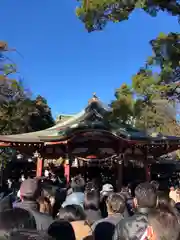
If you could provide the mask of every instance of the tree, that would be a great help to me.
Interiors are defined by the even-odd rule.
[[[116,89],[115,94],[115,96],[116,100],[112,101],[111,106],[113,110],[111,117],[112,119],[113,120],[118,123],[118,122],[125,123],[130,122],[132,118],[133,114],[133,106],[134,108],[133,96],[131,86],[126,86],[128,85],[124,84],[118,89]]]
[[[142,9],[153,17],[157,16],[159,11],[164,11],[168,13],[173,16],[180,16],[180,4],[179,0],[76,0],[81,4],[76,10],[76,14],[85,25],[86,29],[90,32],[96,30],[101,30],[105,27],[108,22],[120,22],[128,19],[130,14],[136,9]]]
[[[180,127],[177,122],[176,117],[176,113],[175,109],[171,105],[167,99],[163,100],[160,95],[153,91],[153,87],[154,88],[158,89],[159,85],[155,83],[151,83],[152,77],[145,77],[142,73],[133,77],[132,86],[127,86],[126,87],[124,83],[120,88],[116,90],[115,95],[116,98],[111,104],[113,110],[111,115],[110,120],[117,123],[129,124],[141,130],[152,132],[160,132],[166,134],[180,136]],[[136,85],[139,82],[143,82],[142,88]],[[123,90],[128,90],[128,94]],[[147,89],[148,90],[143,92],[143,89]]]
[[[0,103],[3,103],[8,102],[14,99],[15,100],[19,99],[24,97],[24,90],[21,85],[21,81],[16,80],[11,78],[11,74],[16,75],[17,70],[16,66],[12,61],[7,55],[8,52],[12,51],[16,51],[15,49],[9,48],[7,43],[3,41],[0,41]]]
[[[165,125],[168,132],[174,135],[180,135],[180,129],[179,122],[176,117],[177,117],[177,113],[180,103],[180,34],[176,33],[172,33],[166,34],[161,33],[157,38],[150,41],[151,47],[152,47],[153,55],[148,58],[144,67],[146,71],[151,71],[153,77],[156,81],[155,87],[152,92],[154,98],[153,102],[156,103],[156,108],[158,113],[163,112],[165,116],[165,119],[169,118]],[[157,65],[160,69],[160,73],[153,73],[152,68]],[[137,75],[133,79],[135,85],[137,79]],[[144,85],[142,84],[143,78],[139,81],[141,82],[140,86]]]
[[[136,124],[143,127],[145,129],[151,129],[157,132],[161,132],[165,134],[176,135],[180,135],[180,128],[177,133],[178,124],[176,118],[176,106],[172,100],[170,101],[166,96],[162,95],[162,91],[163,93],[168,92],[169,86],[163,85],[160,84],[160,76],[156,74],[149,70],[141,70],[138,74],[134,75],[132,79],[132,86],[134,91],[136,95],[136,102],[138,98],[141,102],[141,108],[137,117],[136,115]]]
[[[50,127],[54,125],[55,123],[51,113],[51,110],[47,103],[47,100],[41,96],[39,95],[35,98],[34,103],[38,112],[38,114],[36,114],[31,118],[31,122],[30,124],[32,127],[34,131],[45,129]]]
[[[163,96],[169,99],[180,101],[180,34],[178,33],[170,33],[166,35],[166,34],[161,33],[157,38],[150,41],[151,46],[153,51],[153,56],[149,57],[146,64],[146,68],[148,69],[153,66],[157,66],[160,67],[161,71],[159,77],[159,81],[161,85],[166,87],[166,91],[162,92]]]
[[[116,100],[112,102],[113,112],[111,118],[116,121],[120,121],[124,123],[135,123],[136,127],[144,130],[148,129],[152,131],[161,132],[165,134],[180,136],[180,127],[176,118],[177,108],[176,108],[179,103],[179,96],[173,92],[174,86],[178,86],[179,80],[175,75],[178,71],[179,58],[178,54],[180,49],[178,37],[172,33],[166,36],[162,34],[157,38],[150,42],[154,55],[148,58],[148,59],[144,65],[132,78],[132,85],[128,86],[125,84],[115,91]],[[153,66],[159,66],[161,70],[160,73],[153,72]]]
[[[53,126],[54,125],[54,121],[52,117],[51,111],[47,104],[43,106],[39,106],[36,101],[36,99],[32,100],[28,98],[20,101],[12,101],[5,105],[1,105],[0,108],[0,130],[1,134],[15,134],[31,132],[45,129]]]
[[[11,74],[16,73],[16,69],[15,64],[8,63],[11,61],[5,54],[8,50],[7,42],[0,42],[0,103],[0,134],[14,134],[23,133],[41,130],[50,127],[54,125],[54,121],[51,112],[51,110],[48,105],[46,100],[42,97],[38,96],[34,99],[31,98],[31,94],[29,94],[29,91],[25,90],[23,86],[22,80],[15,80],[10,78]]]

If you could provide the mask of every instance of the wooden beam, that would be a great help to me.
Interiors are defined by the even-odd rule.
[[[61,145],[69,143],[68,142],[68,140],[64,141],[60,141],[54,142],[44,142],[45,147],[47,145]]]
[[[11,143],[1,142],[0,143],[0,147],[7,147],[11,146]]]

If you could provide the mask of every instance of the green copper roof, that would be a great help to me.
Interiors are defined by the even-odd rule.
[[[73,117],[75,115],[62,115],[62,114],[58,116],[55,121],[56,121],[56,124],[63,122]]]

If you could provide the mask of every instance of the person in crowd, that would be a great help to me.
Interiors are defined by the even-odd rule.
[[[86,220],[86,216],[81,206],[79,205],[68,205],[63,208],[60,209],[59,215],[59,219],[62,220],[70,222],[74,230],[75,234],[77,240],[81,240],[86,237],[92,234],[91,228]]]
[[[41,196],[38,200],[39,206],[39,210],[41,213],[45,213],[49,215],[52,215],[52,208],[50,200],[46,197]]]
[[[170,211],[174,213],[177,217],[179,221],[180,219],[180,217],[178,209],[177,210],[175,202],[171,199],[169,198],[168,193],[162,192],[163,193],[159,194],[158,199],[158,209],[163,210],[165,209]]]
[[[23,174],[22,174],[20,180],[21,184],[25,179],[25,175]]]
[[[180,202],[180,187],[178,186],[176,190],[176,203]]]
[[[152,179],[151,183],[154,187],[157,192],[159,189],[159,183],[157,181],[153,180]]]
[[[125,203],[125,209],[123,213],[123,217],[128,217],[133,215],[134,214],[133,209],[133,205],[131,202],[131,206],[128,201],[130,200],[125,198],[127,197],[126,196],[120,192],[121,193],[116,193],[119,194],[124,201]]]
[[[13,186],[13,182],[9,177],[7,181],[8,189],[10,189],[11,190]]]
[[[77,176],[73,178],[71,183],[72,193],[67,196],[66,199],[62,205],[62,207],[65,207],[66,205],[70,205],[74,204],[79,205],[82,207],[83,207],[84,199],[84,194],[85,184],[84,179],[79,176]]]
[[[155,189],[151,183],[146,182],[138,185],[135,190],[134,207],[135,205],[136,210],[135,214],[133,216],[126,218],[122,220],[118,223],[118,229],[121,229],[120,232],[119,238],[125,240],[140,240],[148,224],[148,214],[154,211],[157,205],[157,193]]]
[[[34,179],[28,179],[23,182],[22,183],[20,189],[20,194],[21,202],[17,203],[16,204],[14,207],[25,209],[31,213],[34,217],[36,221],[36,225],[38,230],[47,230],[49,226],[52,222],[53,220],[51,216],[39,212],[39,207],[38,200],[41,194],[41,188],[40,183],[38,180]]]
[[[168,196],[169,195],[164,192],[162,192],[162,193],[158,195],[158,208],[170,207],[173,208],[175,207],[175,202]]]
[[[72,226],[69,222],[61,220],[62,221],[58,220],[60,221],[56,221],[51,224],[48,229],[48,235],[53,237],[53,239],[57,240],[62,239],[62,235],[64,240],[76,240],[75,234]]]
[[[87,182],[87,184],[85,186],[85,192],[98,191],[99,191],[99,189],[96,183],[94,182],[96,181],[91,181]]]
[[[131,197],[131,190],[129,190],[130,188],[130,186],[126,187],[127,186],[123,186],[121,189],[121,192],[120,193],[125,196],[126,199],[130,199]]]
[[[43,231],[31,230],[24,230],[18,229],[16,230],[10,231],[7,236],[7,233],[5,237],[6,238],[1,238],[1,240],[28,240],[26,239],[31,240],[56,240],[56,238],[54,238],[48,235],[49,234]],[[59,238],[57,239],[59,240]]]
[[[108,198],[109,194],[111,194],[113,191],[114,193],[114,189],[112,185],[107,183],[108,184],[104,184],[101,191],[101,196],[107,196]]]
[[[43,196],[47,198],[51,204],[52,212],[53,219],[54,217],[55,219],[63,202],[65,201],[66,197],[66,189],[62,188],[58,185],[59,186],[55,186],[49,182],[47,182],[46,180],[42,182]]]
[[[180,240],[180,229],[178,220],[175,214],[168,209],[166,208],[162,209],[160,209],[155,212],[149,214],[148,219],[148,225],[141,239],[144,240],[148,239],[151,240]]]
[[[124,216],[132,216],[134,214],[133,207],[133,198],[131,194],[132,191],[128,189],[130,189],[130,185],[127,186],[129,187],[122,187],[121,190],[120,195],[124,197],[126,204],[126,208],[124,214]]]
[[[176,203],[180,202],[180,188],[178,187],[176,188],[172,187],[170,188],[169,197]]]
[[[99,192],[95,190],[93,190],[85,192],[84,205],[84,210],[86,215],[86,219],[89,223],[91,225],[96,221],[101,219],[102,217],[100,209],[100,196]]]
[[[50,179],[52,184],[56,186],[60,184],[60,180],[56,174],[52,172],[50,175]]]
[[[100,210],[103,218],[106,218],[108,215],[106,203],[106,201],[109,195],[114,192],[114,189],[112,185],[110,184],[104,184],[100,193]]]
[[[109,195],[106,202],[107,206],[108,216],[105,218],[98,221],[94,223],[92,227],[93,231],[95,231],[95,230],[98,225],[99,224],[103,222],[108,222],[115,226],[114,227],[115,228],[110,228],[115,230],[112,233],[113,239],[118,239],[119,234],[120,236],[119,230],[116,226],[124,217],[123,215],[126,207],[125,199],[124,196],[117,193],[113,193]],[[104,230],[102,234],[104,234],[106,235],[105,231]]]
[[[6,210],[12,209],[13,208],[12,201],[12,194],[11,194],[4,196],[0,201],[0,213]]]
[[[26,210],[19,208],[14,208],[16,209],[12,209],[1,212],[0,217],[0,237],[2,237],[8,233],[9,232],[14,230],[15,229],[26,229],[35,230],[36,228],[36,224],[35,219],[32,214],[31,214]]]
[[[170,189],[169,193],[169,197],[174,201],[176,202],[176,190],[174,186],[171,186]]]
[[[71,222],[85,220],[86,218],[85,212],[84,211],[82,207],[78,205],[72,204],[74,205],[68,205],[63,208],[61,208],[58,215],[58,219],[67,221]]]
[[[92,236],[94,237],[91,239],[96,240],[114,240],[113,236],[115,231],[115,227],[114,224],[110,223],[111,222],[103,221],[105,222],[100,222],[96,227],[94,230]]]

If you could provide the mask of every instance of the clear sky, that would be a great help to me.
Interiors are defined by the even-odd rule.
[[[20,0],[1,0],[1,12],[0,16],[1,28],[1,34],[0,39],[8,42],[10,47],[14,47],[24,56],[22,57],[15,53],[10,55],[17,64],[19,68],[20,76],[24,78],[25,84],[33,93],[42,95],[47,99],[54,115],[62,113],[76,113],[83,109],[86,105],[93,92],[97,93],[101,100],[107,103],[113,98],[114,89],[119,87],[122,83],[131,81],[131,76],[143,65],[145,60],[151,53],[151,49],[148,42],[157,36],[160,32],[179,31],[180,27],[177,22],[176,18],[171,17],[166,14],[161,13],[157,18],[152,18],[141,11],[137,11],[132,15],[128,21],[116,24],[109,24],[103,32],[98,32],[88,33],[81,22],[77,18],[75,14],[75,8],[78,3],[74,0],[32,0],[28,1]]]

